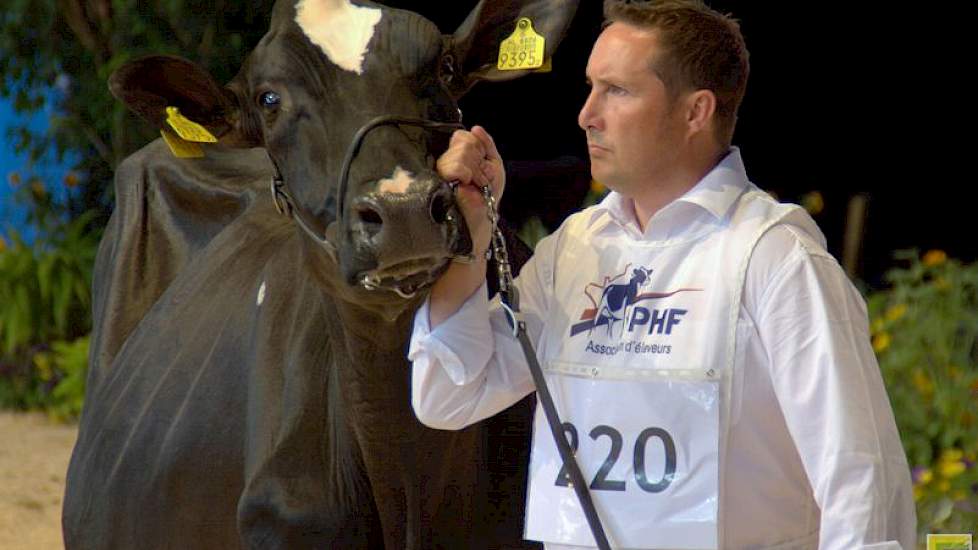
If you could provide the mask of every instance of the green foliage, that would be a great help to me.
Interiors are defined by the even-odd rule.
[[[592,179],[589,190],[583,202],[583,207],[586,207],[597,204],[602,201],[609,191],[602,183]]]
[[[34,408],[49,407],[60,417],[76,413],[84,380],[82,337],[91,330],[91,275],[97,240],[111,210],[112,172],[121,160],[159,135],[131,113],[108,92],[107,79],[113,71],[129,60],[145,54],[176,54],[201,64],[221,82],[231,80],[247,53],[267,30],[273,0],[238,2],[190,0],[9,0],[0,11],[0,97],[12,98],[16,110],[25,113],[47,109],[54,112],[47,131],[38,134],[23,126],[9,129],[17,151],[28,155],[33,165],[8,175],[9,184],[16,188],[15,199],[28,213],[28,222],[38,230],[38,242],[30,245],[8,230],[0,249],[0,407]],[[80,159],[62,182],[46,181],[37,175],[35,167],[67,158]],[[63,185],[68,193],[51,193],[54,185]]]
[[[528,219],[520,228],[517,234],[518,237],[532,249],[535,249],[538,242],[542,239],[547,236],[549,232],[540,219],[534,216]]]
[[[26,244],[12,231],[10,243],[0,242],[0,324],[0,407],[37,408],[65,401],[69,396],[54,397],[54,393],[61,379],[79,369],[57,349],[58,341],[73,341],[91,331],[91,278],[99,234],[90,227],[93,214],[86,214],[54,231],[47,243]],[[38,356],[53,348],[56,354],[38,362]]]
[[[24,243],[15,232],[11,232],[12,242],[0,255],[0,294],[0,357],[17,356],[30,346],[87,333],[90,328],[91,277],[98,236],[88,228],[93,214],[86,214],[63,227],[48,244],[31,246]]]
[[[222,82],[231,79],[245,55],[267,29],[267,20],[273,0],[247,2],[101,0],[10,0],[0,12],[0,96],[13,98],[16,110],[29,113],[42,109],[47,101],[57,101],[48,132],[39,135],[24,126],[9,129],[19,152],[27,152],[35,163],[61,159],[66,152],[75,152],[81,160],[74,168],[77,180],[66,202],[53,204],[63,221],[95,209],[97,226],[103,226],[110,210],[112,169],[124,158],[159,134],[137,119],[110,95],[106,82],[111,73],[129,59],[151,53],[180,55],[204,65]],[[29,196],[21,196],[28,208],[34,205]]]
[[[975,464],[978,457],[978,264],[966,265],[950,259],[941,251],[930,251],[921,258],[915,251],[897,253],[897,259],[907,264],[886,274],[892,288],[871,295],[868,300],[875,349],[908,458],[912,468],[920,534],[970,532],[978,523],[978,468]]]
[[[89,337],[85,336],[70,342],[58,341],[53,343],[50,351],[36,353],[32,359],[40,381],[46,382],[56,381],[49,395],[45,395],[43,406],[54,419],[62,421],[74,419],[80,415],[83,403],[88,361]]]

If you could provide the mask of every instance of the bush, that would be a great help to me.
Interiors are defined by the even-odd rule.
[[[84,336],[71,342],[59,341],[52,344],[50,351],[36,353],[32,359],[38,376],[44,382],[54,381],[53,389],[45,397],[42,404],[52,418],[61,421],[74,420],[80,415],[83,403],[88,362],[89,336]]]
[[[76,392],[72,385],[84,379],[85,366],[79,364],[78,355],[88,347],[85,336],[91,331],[91,275],[99,235],[89,229],[91,216],[83,216],[56,230],[50,240],[29,245],[14,232],[10,233],[11,242],[0,240],[0,324],[0,407],[23,409],[52,408],[57,416],[71,416],[77,407],[73,400]]]
[[[873,342],[913,475],[919,533],[970,533],[978,523],[978,469],[975,464],[978,453],[978,264],[964,265],[939,251],[930,251],[921,258],[916,251],[902,251],[895,256],[903,265],[886,273],[891,288],[868,297]]]

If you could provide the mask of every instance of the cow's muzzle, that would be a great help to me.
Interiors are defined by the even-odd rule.
[[[396,194],[380,192],[370,193],[357,198],[350,205],[350,262],[344,262],[344,273],[351,284],[359,284],[369,289],[388,289],[404,297],[411,297],[419,290],[434,282],[443,271],[450,259],[469,255],[473,244],[449,183],[433,178],[419,184],[409,193]]]

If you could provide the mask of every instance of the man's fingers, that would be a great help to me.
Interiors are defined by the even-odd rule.
[[[447,154],[438,159],[436,166],[436,170],[441,178],[446,181],[458,180],[461,184],[466,184],[472,181],[474,176],[473,171],[467,163],[461,161],[452,155]]]
[[[456,130],[452,135],[449,144],[449,152],[454,151],[462,152],[474,159],[481,159],[487,157],[487,151],[484,140],[476,136],[473,132],[464,130]],[[483,129],[482,134],[487,135]]]
[[[437,160],[436,168],[440,176],[444,179],[456,179],[463,183],[471,183],[483,186],[489,184],[480,167],[487,157],[483,141],[468,131],[458,130],[452,134],[448,150]]]
[[[467,140],[468,136],[472,132],[462,129],[458,129],[453,131],[449,141],[449,148],[456,147]]]
[[[495,193],[499,189],[497,189],[500,184],[497,180],[496,173],[494,167],[487,162],[483,162],[480,166],[479,174],[483,182],[482,186],[489,185]]]
[[[490,159],[500,159],[500,156],[496,147],[493,139],[483,127],[477,125],[472,127],[470,134],[476,137],[482,146],[484,151],[484,157]]]
[[[452,134],[448,149],[437,161],[436,168],[440,176],[446,180],[456,180],[460,183],[455,191],[457,203],[465,218],[476,245],[481,248],[487,247],[490,232],[487,214],[487,205],[481,188],[488,186],[498,201],[501,197],[505,183],[505,174],[502,161],[492,139],[483,127],[475,126],[471,131],[457,130]]]

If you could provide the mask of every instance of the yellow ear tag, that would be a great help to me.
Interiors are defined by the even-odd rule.
[[[544,65],[545,38],[536,33],[529,18],[523,17],[517,21],[516,28],[512,34],[501,42],[497,64],[497,70],[518,70],[537,69]]]
[[[167,118],[167,123],[171,126],[178,136],[184,140],[191,142],[206,143],[214,143],[218,140],[203,126],[183,116],[177,107],[166,106]]]
[[[552,61],[550,57],[547,57],[541,67],[533,71],[535,72],[540,73],[548,73],[552,71]]]
[[[197,143],[187,141],[181,138],[173,132],[164,128],[160,130],[164,139],[174,156],[178,158],[201,158],[205,156],[202,147]]]

